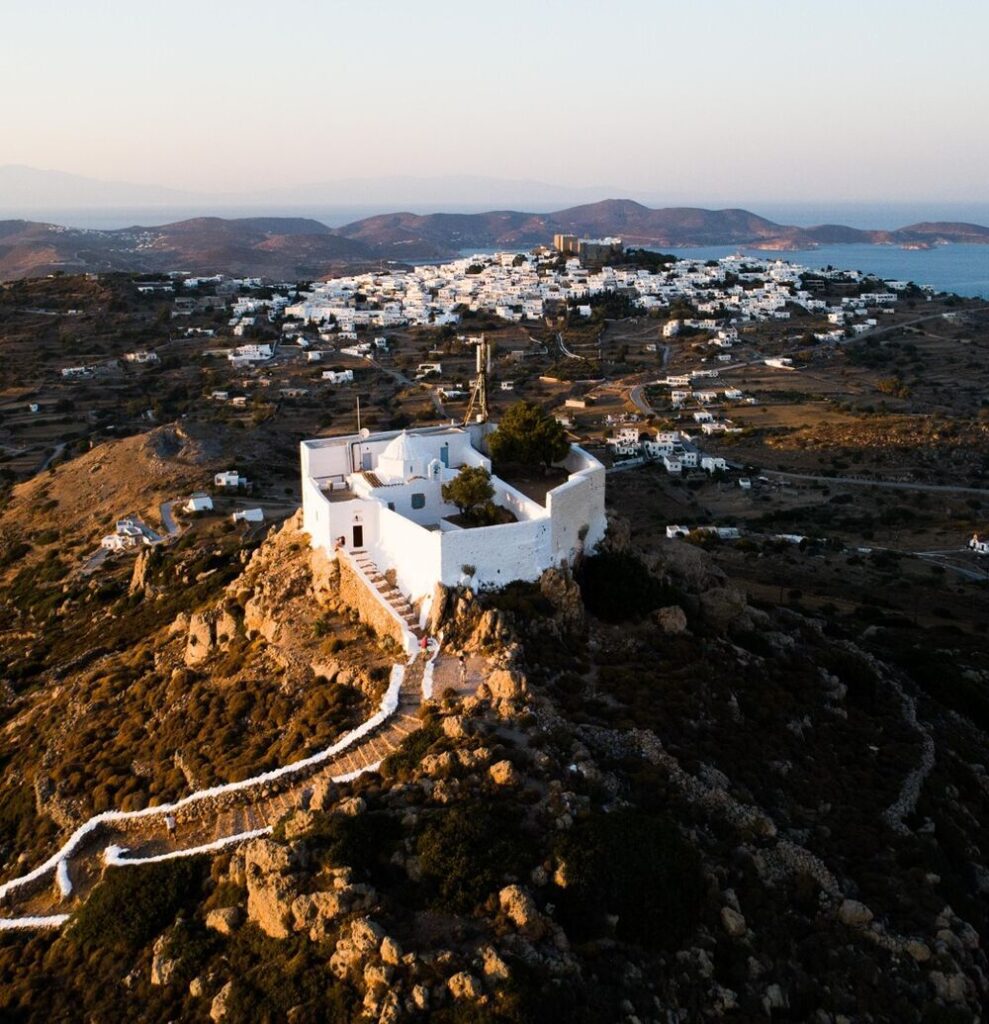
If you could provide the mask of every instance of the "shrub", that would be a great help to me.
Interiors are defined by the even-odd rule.
[[[83,947],[100,947],[123,953],[134,952],[149,941],[174,919],[177,912],[182,906],[199,898],[203,882],[208,876],[208,860],[197,858],[171,861],[154,864],[111,869],[91,894],[76,916],[69,935]]]
[[[585,605],[592,614],[605,621],[615,623],[642,618],[661,605],[677,603],[678,595],[674,588],[653,576],[641,560],[630,553],[604,553],[584,559],[577,574],[577,579]]]
[[[522,873],[530,856],[529,843],[522,833],[517,811],[507,805],[478,801],[468,802],[438,809],[429,816],[417,839],[416,846],[424,883],[436,907],[455,912],[467,912],[504,884],[506,875],[517,876]]]
[[[565,863],[566,887],[559,890],[557,916],[573,939],[590,939],[605,933],[607,915],[619,915],[615,930],[617,938],[651,948],[675,949],[699,920],[703,888],[699,853],[683,839],[670,821],[657,815],[628,810],[607,814],[599,813],[576,822],[573,828],[558,841],[556,854]]]
[[[442,735],[442,731],[438,723],[431,721],[405,739],[397,750],[390,754],[381,764],[380,773],[384,778],[405,777],[416,768],[428,750]]]

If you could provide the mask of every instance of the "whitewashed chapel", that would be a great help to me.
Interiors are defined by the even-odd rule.
[[[605,467],[575,444],[559,465],[568,473],[567,480],[546,492],[544,505],[493,475],[494,503],[511,512],[516,521],[495,525],[465,528],[452,521],[459,509],[442,498],[441,487],[455,478],[462,467],[482,467],[490,472],[491,461],[483,452],[484,438],[496,425],[481,422],[463,427],[447,426],[323,438],[301,442],[304,523],[313,547],[322,547],[332,559],[336,551],[365,552],[382,572],[394,569],[397,586],[413,602],[431,599],[436,582],[454,586],[473,568],[471,584],[480,587],[500,586],[515,580],[535,581],[546,568],[572,562],[580,551],[591,551],[605,535]]]

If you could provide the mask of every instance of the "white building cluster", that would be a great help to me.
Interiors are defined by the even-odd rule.
[[[895,291],[842,298],[835,308],[800,286],[807,268],[778,259],[768,260],[738,255],[715,261],[683,259],[659,271],[610,267],[589,269],[572,257],[560,268],[559,256],[507,252],[466,257],[438,265],[421,265],[411,270],[361,274],[318,283],[284,308],[285,315],[312,324],[335,324],[342,335],[354,337],[357,328],[380,329],[404,325],[439,325],[458,322],[461,309],[490,313],[511,321],[538,320],[547,313],[547,304],[564,302],[585,317],[591,315],[593,297],[610,292],[625,292],[641,310],[661,310],[682,299],[708,317],[669,323],[665,335],[675,336],[683,326],[712,331],[711,343],[726,350],[738,340],[735,328],[725,328],[724,315],[738,322],[790,318],[789,304],[826,314],[840,312],[843,327],[875,306],[887,307],[896,300]]]
[[[642,459],[661,462],[668,473],[678,476],[685,469],[700,469],[709,473],[727,470],[728,466],[724,458],[707,455],[700,450],[689,434],[678,430],[658,431],[654,439],[634,426],[622,428],[615,436],[608,439],[607,443],[616,457],[627,459]]]

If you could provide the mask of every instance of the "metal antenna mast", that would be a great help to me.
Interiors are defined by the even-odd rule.
[[[483,334],[478,344],[476,354],[476,378],[472,381],[471,396],[465,416],[464,426],[471,422],[471,417],[476,405],[477,409],[476,422],[486,423],[489,417],[488,396],[488,379],[491,372],[491,348]]]

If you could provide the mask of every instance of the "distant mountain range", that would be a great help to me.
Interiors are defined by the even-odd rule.
[[[544,214],[507,211],[467,214],[437,213],[422,215],[398,213],[373,216],[333,229],[314,219],[282,217],[196,218],[156,227],[135,227],[111,230],[78,229],[25,220],[0,221],[0,280],[56,272],[182,270],[293,279],[321,277],[344,267],[384,261],[447,258],[467,249],[526,248],[551,241],[555,232],[585,236],[619,235],[628,246],[682,247],[720,245],[745,246],[780,251],[840,243],[890,244],[923,247],[941,243],[989,244],[989,228],[976,224],[925,221],[895,230],[863,230],[840,225],[801,227],[782,225],[741,209],[711,210],[684,207],[653,209],[630,200],[607,200]]]

